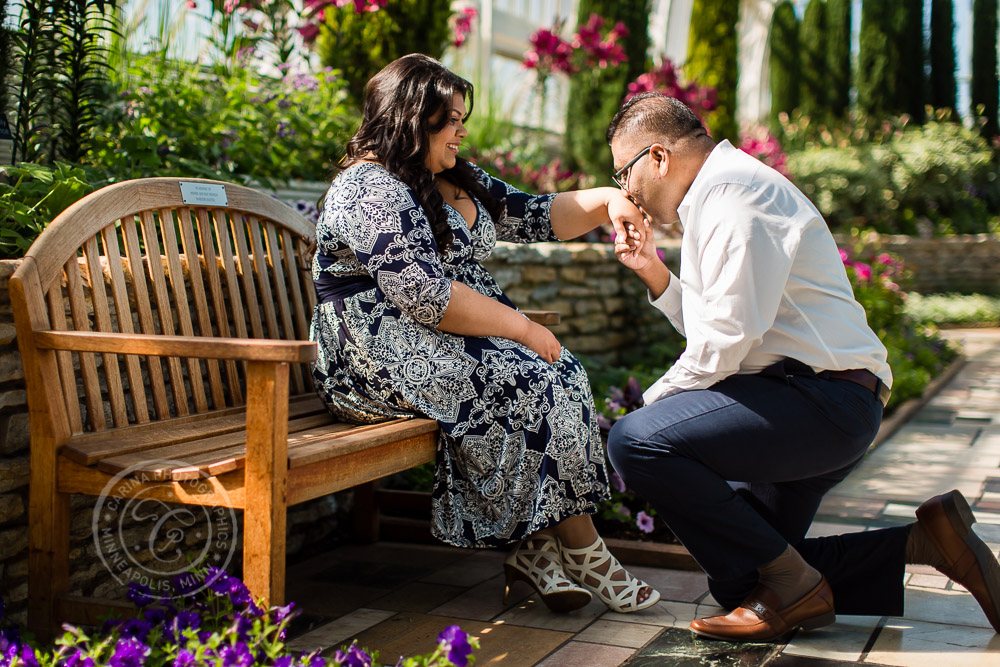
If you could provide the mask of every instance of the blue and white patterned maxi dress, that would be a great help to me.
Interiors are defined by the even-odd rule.
[[[342,286],[321,299],[312,318],[310,337],[319,343],[319,356],[312,369],[316,388],[334,415],[348,422],[370,423],[400,416],[423,415],[439,421],[440,430],[433,496],[432,534],[455,546],[484,547],[506,544],[574,515],[595,512],[597,502],[608,496],[607,472],[588,378],[582,366],[564,347],[558,361],[551,365],[524,345],[505,338],[452,335],[436,328],[448,305],[452,279],[507,305],[513,305],[480,262],[489,257],[498,239],[520,243],[555,240],[548,217],[553,195],[530,196],[480,171],[478,176],[493,195],[507,200],[505,216],[496,226],[481,203],[476,200],[477,218],[471,229],[459,212],[445,205],[455,239],[450,251],[440,256],[427,218],[408,187],[379,165],[359,162],[338,175],[327,194],[317,229],[317,253],[312,266],[317,284]]]

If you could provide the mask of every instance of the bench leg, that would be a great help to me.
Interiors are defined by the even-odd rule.
[[[255,599],[263,598],[267,606],[284,604],[287,477],[288,458],[287,453],[289,368],[287,363],[249,362],[247,370],[247,415],[245,485],[247,502],[244,512],[244,580]]]
[[[379,540],[381,518],[376,495],[380,483],[376,480],[356,486],[353,490],[353,514],[355,538],[359,541],[365,543],[373,543]]]
[[[55,492],[56,477],[54,468],[48,472],[36,472],[33,459],[29,499],[29,572],[28,627],[41,641],[50,640],[63,621],[56,616],[56,599],[68,593],[69,557],[69,495]]]

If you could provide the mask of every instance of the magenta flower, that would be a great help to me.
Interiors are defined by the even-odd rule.
[[[870,265],[862,262],[859,262],[854,264],[853,268],[856,276],[859,280],[867,281],[871,279],[872,273],[872,269]]]
[[[654,529],[654,519],[644,511],[639,511],[636,516],[636,526],[642,531],[647,534],[652,533]]]
[[[346,652],[338,649],[334,656],[335,664],[345,667],[372,667],[373,663],[372,658],[363,650],[358,647],[355,640],[351,645]]]
[[[839,253],[842,260],[842,261],[845,265],[849,263],[849,254],[843,249],[839,249]]]
[[[452,42],[455,47],[460,47],[465,43],[467,36],[472,32],[472,22],[478,15],[477,9],[470,7],[465,7],[461,13],[453,15],[450,22],[451,24],[453,36]]]
[[[662,58],[660,64],[650,71],[640,76],[633,82],[629,84],[626,100],[635,95],[645,92],[658,92],[675,98],[684,103],[697,113],[699,111],[705,112],[714,110],[717,105],[717,95],[714,88],[706,86],[699,86],[694,83],[682,83],[679,70],[669,58]]]

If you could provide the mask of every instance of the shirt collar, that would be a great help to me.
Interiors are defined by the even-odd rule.
[[[727,139],[718,142],[712,150],[693,181],[678,207],[678,215],[682,224],[686,223],[687,214],[694,202],[699,198],[701,190],[713,183],[713,173],[719,170],[729,163],[732,152],[737,150]]]

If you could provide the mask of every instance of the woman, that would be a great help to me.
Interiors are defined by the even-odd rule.
[[[492,547],[518,542],[505,561],[506,598],[514,578],[528,582],[552,610],[567,611],[589,603],[592,592],[617,612],[637,611],[657,603],[659,594],[624,571],[597,534],[589,515],[609,493],[604,457],[586,372],[550,331],[521,315],[482,265],[498,240],[528,242],[577,237],[612,217],[617,226],[642,220],[638,210],[613,187],[535,197],[519,192],[458,157],[474,95],[471,85],[429,57],[413,54],[390,63],[367,83],[361,127],[347,145],[347,159],[325,198],[317,233],[317,254],[312,268],[320,301],[311,324],[311,338],[320,344],[312,374],[319,392],[336,417],[361,424],[417,414],[438,420],[441,432],[433,493],[432,534],[449,544],[465,547]]]

